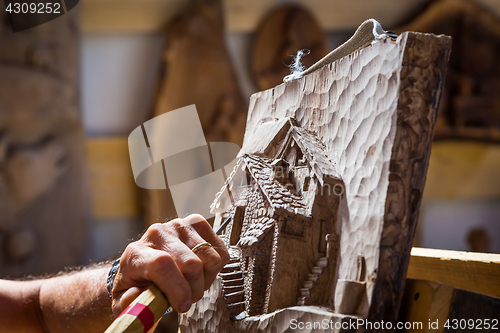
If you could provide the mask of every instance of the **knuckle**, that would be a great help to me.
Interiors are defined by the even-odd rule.
[[[120,267],[122,267],[128,263],[135,264],[136,262],[141,256],[140,246],[138,242],[133,242],[128,245],[125,249],[121,257]]]
[[[154,239],[160,237],[163,233],[163,228],[162,224],[158,223],[154,223],[156,224],[152,224],[147,230],[145,234],[146,238],[150,239]]]
[[[192,214],[185,218],[186,223],[187,223],[190,225],[197,225],[197,226],[201,225],[205,225],[205,224],[209,226],[208,222],[206,220],[202,215],[198,214]]]
[[[138,246],[139,248],[138,241],[134,241],[136,242],[129,243],[126,247],[123,253],[123,256],[131,255],[136,253],[138,249],[137,250]]]
[[[205,218],[202,215],[198,214],[194,213],[196,214],[190,214],[186,219],[194,220],[199,221],[204,221],[206,222]]]
[[[181,219],[176,219],[169,222],[168,221],[168,226],[174,229],[180,229],[184,228],[184,224],[183,224]]]
[[[183,265],[182,271],[184,275],[191,277],[195,277],[203,272],[203,265],[200,259],[196,257],[197,258],[190,258],[185,261]]]
[[[167,253],[164,254],[159,256],[158,256],[151,260],[149,264],[151,270],[155,272],[163,272],[168,271],[166,272],[173,270],[176,266],[174,259]]]

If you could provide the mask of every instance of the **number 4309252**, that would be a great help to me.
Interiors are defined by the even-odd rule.
[[[6,8],[6,12],[11,13],[17,14],[21,13],[25,14],[29,13],[36,14],[34,13],[41,14],[61,14],[61,3],[9,3]]]

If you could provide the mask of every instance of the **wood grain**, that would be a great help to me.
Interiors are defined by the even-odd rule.
[[[399,314],[398,321],[408,323],[421,323],[421,326],[413,326],[405,330],[407,332],[444,332],[444,324],[449,315],[451,305],[453,301],[455,289],[449,285],[431,281],[407,279],[401,307]],[[430,328],[428,322],[434,322],[438,319],[438,324],[437,331],[434,327]]]
[[[408,279],[406,283],[404,295],[401,310],[399,314],[398,321],[402,323],[407,323],[411,325],[400,331],[409,332],[429,332],[472,331],[476,332],[487,331],[493,331],[493,329],[489,329],[487,325],[491,328],[491,322],[500,319],[500,298],[493,297],[461,289],[442,283],[431,281]],[[451,327],[447,329],[444,325],[448,325]]]
[[[130,304],[129,308],[132,308],[136,304],[141,304],[147,306],[154,316],[152,320],[155,324],[151,329],[147,330],[147,333],[152,333],[154,330],[158,322],[163,316],[170,306],[167,300],[161,291],[157,287],[153,285],[142,293]],[[126,313],[122,313],[108,328],[104,333],[146,333],[145,327],[138,316]],[[123,311],[126,312],[128,308]]]
[[[384,224],[380,242],[380,253],[376,285],[368,319],[395,321],[403,291],[404,283],[423,193],[437,114],[446,75],[446,71],[451,49],[451,38],[443,35],[438,36],[429,34],[409,33],[402,64],[397,111],[397,128],[389,168],[389,184],[385,203]]]
[[[500,286],[498,282],[500,279],[500,255],[496,254],[471,253],[465,252],[419,248],[412,248],[410,263],[408,270],[408,278],[435,281],[445,283],[455,287],[500,298]]]

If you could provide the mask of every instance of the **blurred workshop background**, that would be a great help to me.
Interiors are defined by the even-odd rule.
[[[378,19],[384,28],[398,33],[408,30],[449,34],[453,37],[453,48],[430,163],[415,246],[454,250],[500,253],[500,2],[496,0],[461,1],[457,0],[353,0],[311,0],[307,1],[237,0],[216,1],[156,0],[82,0],[73,11],[41,26],[13,34],[4,16],[0,34],[0,277],[16,277],[27,274],[40,274],[115,256],[148,225],[176,213],[164,209],[162,193],[141,190],[135,185],[128,155],[127,138],[131,131],[153,116],[193,103],[197,105],[205,135],[209,138],[241,144],[248,101],[251,94],[280,83],[298,49],[311,50],[302,60],[309,66],[348,39],[360,23],[369,18]]]
[[[401,1],[389,0],[375,1],[359,0],[346,2],[320,0],[295,2],[262,0],[257,1],[229,0],[224,2],[225,42],[245,103],[251,94],[260,90],[258,79],[266,65],[277,74],[286,74],[293,55],[301,48],[314,51],[303,59],[313,56],[317,60],[349,38],[361,22],[372,17],[380,21],[385,29],[395,30],[406,25],[414,25],[422,31],[448,34],[454,36],[452,60],[447,81],[449,88],[443,99],[441,113],[455,113],[439,123],[432,154],[416,242],[417,246],[455,250],[474,250],[500,253],[500,78],[500,2],[493,0],[469,1]],[[164,31],[169,19],[181,10],[186,1],[112,1],[82,0],[81,87],[82,117],[87,139],[87,152],[92,159],[90,166],[91,177],[101,177],[106,159],[99,152],[122,138],[123,160],[116,160],[115,169],[128,167],[125,137],[138,125],[149,118],[155,101],[155,91],[163,65],[165,45],[169,37]],[[93,189],[94,225],[93,231],[94,245],[93,258],[104,258],[125,246],[127,238],[134,236],[140,201],[131,197],[121,203],[118,196],[132,195],[131,188],[111,194],[106,188],[112,185],[92,178]],[[258,58],[261,51],[273,59]],[[261,89],[266,89],[280,83],[275,81]],[[266,42],[259,33],[269,36]],[[290,5],[295,3],[304,13]]]

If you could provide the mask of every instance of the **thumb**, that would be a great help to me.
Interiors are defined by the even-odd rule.
[[[143,289],[136,287],[132,287],[127,290],[114,298],[113,307],[113,312],[115,316],[116,317],[121,314],[121,312],[133,302],[145,289]]]

